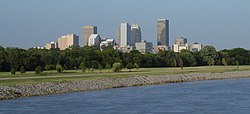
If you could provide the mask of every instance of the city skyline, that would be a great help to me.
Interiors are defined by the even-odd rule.
[[[250,2],[246,0],[236,1],[223,0],[219,1],[200,1],[196,0],[186,1],[181,0],[177,1],[169,0],[147,1],[137,0],[139,1],[134,1],[136,5],[131,5],[129,1],[120,1],[110,0],[105,2],[96,0],[89,1],[87,0],[65,1],[53,0],[55,1],[38,1],[26,0],[22,1],[14,0],[13,1],[3,0],[0,6],[0,14],[1,18],[0,23],[0,40],[0,45],[7,47],[14,47],[29,48],[35,46],[42,46],[49,41],[53,41],[59,36],[70,33],[80,35],[79,37],[82,38],[82,31],[81,27],[85,25],[93,25],[98,26],[98,32],[102,37],[115,38],[115,34],[118,24],[122,22],[135,23],[141,26],[142,39],[152,42],[156,45],[156,31],[155,20],[159,18],[164,18],[170,20],[170,44],[174,43],[174,38],[180,36],[188,37],[190,42],[198,42],[204,44],[215,46],[218,50],[226,48],[231,48],[240,47],[250,49],[249,43],[248,32],[250,25],[248,12],[250,11],[248,5]],[[94,9],[89,5],[86,4],[96,4],[99,8]],[[67,6],[71,8],[64,9],[64,6]],[[72,17],[67,16],[69,13]],[[79,42],[83,42],[81,38]],[[128,10],[127,6],[131,7]],[[118,4],[124,4],[122,6]]]

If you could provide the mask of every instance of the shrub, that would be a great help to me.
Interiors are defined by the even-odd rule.
[[[239,67],[239,61],[236,61],[236,65],[238,69]]]
[[[25,67],[23,66],[21,66],[20,71],[21,75],[22,74],[26,73]]]
[[[46,70],[51,70],[49,71],[53,72],[51,71],[55,69],[55,66],[50,64],[46,64],[44,68]]]
[[[140,67],[136,62],[134,65],[134,68],[139,69]]]
[[[91,67],[90,72],[94,72],[94,70],[96,69],[92,68]]]
[[[109,71],[110,72],[111,65],[110,64],[106,64],[106,66],[105,66]]]
[[[222,64],[225,66],[229,65],[227,63],[227,62],[225,58],[222,58]]]
[[[12,67],[11,70],[11,74],[15,75],[16,71],[16,70],[17,69]]]
[[[88,68],[86,68],[84,63],[82,61],[80,65],[81,66],[79,66],[82,71],[82,72],[86,72],[86,69]]]
[[[57,63],[56,68],[57,72],[59,73],[63,72],[63,69],[62,65],[58,64]]]
[[[130,70],[134,68],[134,65],[131,63],[128,63],[126,66],[127,70],[128,68],[130,73],[132,71]]]
[[[98,64],[98,68],[100,73],[102,72],[102,68],[103,68],[101,64]]]
[[[209,66],[213,65],[214,67],[215,61],[213,58],[211,58],[208,60],[208,64]]]
[[[184,64],[183,66],[183,60],[181,59],[179,59],[178,64],[181,68],[182,71],[183,69]]]
[[[113,66],[113,71],[116,72],[120,72],[122,69],[122,64],[120,63],[114,63]]]
[[[43,71],[41,66],[37,66],[35,69],[35,74],[41,74]]]

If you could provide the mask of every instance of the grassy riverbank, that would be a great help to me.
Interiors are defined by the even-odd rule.
[[[237,69],[236,66],[204,66],[202,67],[187,67],[182,70],[179,68],[147,68],[135,69],[130,72],[126,69],[123,69],[122,72],[116,73],[113,72],[106,69],[101,71],[103,72],[101,74],[98,69],[93,72],[89,72],[83,73],[79,70],[67,70],[60,74],[55,71],[46,71],[42,74],[41,75],[37,75],[33,72],[27,72],[24,74],[17,73],[16,75],[13,75],[8,72],[0,72],[0,85],[5,85],[12,86],[20,84],[35,84],[45,82],[68,82],[77,80],[81,80],[107,78],[127,77],[136,76],[143,76],[166,75],[173,74],[194,73],[220,73],[234,71],[250,70],[250,66],[241,66]]]

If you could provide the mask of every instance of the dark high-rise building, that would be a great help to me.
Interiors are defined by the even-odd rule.
[[[97,27],[95,26],[83,26],[83,36],[82,34],[83,38],[83,46],[87,46],[88,44],[89,38],[91,34],[97,34]]]
[[[131,45],[134,46],[135,46],[135,43],[140,42],[141,42],[141,29],[137,24],[133,24],[131,27]]]
[[[169,20],[163,19],[157,19],[157,45],[165,45],[169,47]]]

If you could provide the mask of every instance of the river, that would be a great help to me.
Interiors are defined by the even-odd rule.
[[[46,113],[59,114],[69,113],[96,114],[113,114],[129,114],[140,113],[144,114],[159,113],[172,113],[176,114],[180,113],[197,114],[205,113],[218,114],[248,114],[250,111],[250,79],[236,79],[232,80],[223,80],[203,81],[179,83],[175,83],[159,85],[155,85],[136,87],[122,88],[85,92],[81,92],[62,94],[57,95],[39,96],[35,97],[5,100],[0,101],[0,113],[7,114],[24,114],[35,113],[42,114]]]

